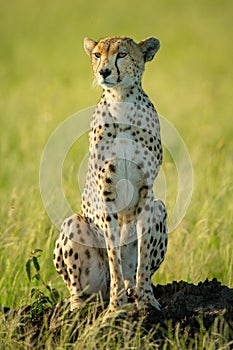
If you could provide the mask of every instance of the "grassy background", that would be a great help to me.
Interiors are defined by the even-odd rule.
[[[85,35],[95,39],[110,35],[128,35],[138,41],[152,34],[161,40],[161,48],[154,62],[148,64],[144,77],[144,87],[161,114],[167,118],[179,131],[187,146],[192,160],[195,181],[192,202],[185,218],[176,231],[171,233],[168,251],[165,262],[156,275],[156,283],[165,283],[182,279],[195,283],[206,278],[217,277],[222,283],[232,286],[233,267],[232,192],[232,157],[233,147],[232,134],[233,130],[232,115],[233,105],[232,92],[233,24],[232,20],[233,4],[231,0],[189,1],[185,0],[147,1],[94,1],[10,0],[0,3],[0,111],[1,169],[0,188],[1,194],[0,305],[12,306],[24,303],[30,292],[30,285],[26,277],[24,265],[31,250],[41,247],[44,251],[41,263],[44,278],[50,281],[64,296],[68,296],[67,290],[53,268],[52,253],[58,232],[52,225],[43,208],[39,190],[39,167],[41,154],[49,136],[62,121],[77,111],[97,103],[101,91],[92,87],[92,75],[89,61],[81,45]],[[77,191],[75,153],[66,166],[70,176],[66,179],[67,197],[79,207],[80,195]],[[164,168],[172,187],[172,167],[169,157],[165,157]],[[168,195],[167,204],[169,208],[173,199]],[[84,139],[82,148],[86,153],[87,143]]]

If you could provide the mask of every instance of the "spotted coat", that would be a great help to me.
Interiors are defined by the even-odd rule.
[[[109,300],[108,312],[121,308],[127,301],[129,296],[133,296],[139,309],[148,303],[159,309],[159,304],[153,295],[151,277],[163,261],[167,246],[166,209],[162,201],[154,199],[153,184],[162,163],[162,150],[158,115],[152,103],[142,89],[141,80],[146,62],[152,60],[159,47],[159,41],[151,37],[137,44],[132,39],[125,37],[108,37],[98,42],[85,38],[84,47],[91,59],[93,71],[97,82],[103,89],[102,97],[94,112],[90,127],[89,140],[89,159],[85,185],[82,197],[82,215],[74,215],[64,221],[54,252],[54,261],[57,271],[63,278],[69,289],[71,296],[71,309],[77,308],[85,297],[94,293],[100,293],[104,299]]]

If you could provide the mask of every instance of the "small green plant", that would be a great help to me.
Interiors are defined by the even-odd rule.
[[[47,284],[44,280],[41,275],[41,271],[39,261],[39,257],[41,256],[42,250],[40,249],[36,249],[30,253],[29,258],[26,263],[26,270],[28,278],[30,282],[34,280],[40,281],[45,288],[48,292],[47,296],[44,291],[39,288],[35,287],[31,288],[31,297],[33,301],[31,305],[31,312],[33,316],[40,316],[45,309],[49,307],[53,309],[58,301],[59,297],[58,291]]]

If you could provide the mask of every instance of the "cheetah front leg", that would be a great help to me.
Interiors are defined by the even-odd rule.
[[[107,214],[104,218],[105,224],[106,222],[105,237],[106,243],[108,256],[110,275],[110,300],[108,309],[106,314],[108,315],[110,313],[120,309],[128,300],[126,295],[123,276],[121,255],[120,242],[120,234],[118,226],[118,222],[114,214]]]
[[[127,297],[134,297],[135,293],[136,281],[137,261],[138,255],[138,245],[136,231],[135,223],[134,220],[131,224],[121,228],[121,238],[125,244],[121,245],[121,252],[122,266],[124,281],[125,288]]]
[[[137,222],[138,246],[138,261],[136,283],[136,303],[139,310],[149,304],[153,306],[160,311],[160,305],[153,295],[152,284],[150,277],[151,273],[150,260],[150,244],[149,244],[151,236],[151,232],[150,228],[144,235],[143,232],[145,228],[142,221]]]
[[[136,285],[137,307],[140,309],[149,304],[160,310],[160,305],[154,296],[152,286],[151,276],[160,265],[164,258],[166,250],[167,242],[166,217],[166,209],[164,205],[160,200],[156,201],[152,200],[151,206],[147,206],[147,212],[151,214],[146,216],[144,210],[144,220],[139,220],[136,225],[138,240],[138,255],[137,278]]]

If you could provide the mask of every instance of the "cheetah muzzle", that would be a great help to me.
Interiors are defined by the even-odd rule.
[[[100,292],[104,300],[109,300],[108,312],[121,309],[133,294],[138,310],[149,304],[159,309],[159,304],[153,295],[151,277],[164,259],[167,245],[166,209],[162,201],[154,199],[153,184],[162,163],[162,149],[160,135],[160,127],[157,112],[142,88],[141,82],[146,62],[151,61],[160,47],[159,40],[152,37],[146,39],[137,44],[129,37],[108,37],[97,42],[87,38],[84,39],[84,48],[91,60],[93,70],[96,81],[103,88],[103,94],[93,114],[89,135],[89,159],[85,185],[82,197],[81,215],[75,214],[65,220],[62,225],[61,232],[54,251],[54,261],[57,271],[62,277],[70,292],[72,310],[79,307],[85,297]]]

